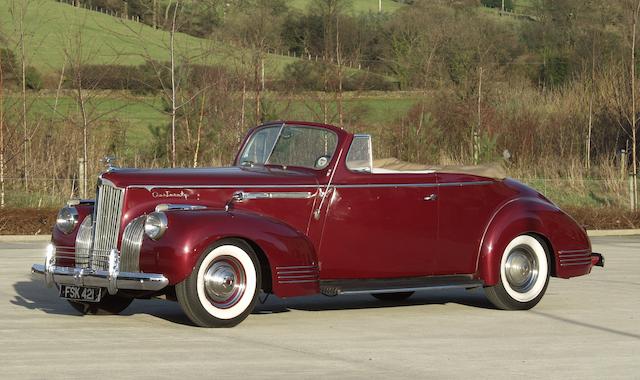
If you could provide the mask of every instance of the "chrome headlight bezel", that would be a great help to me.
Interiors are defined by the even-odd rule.
[[[153,240],[157,240],[161,238],[167,230],[168,226],[168,220],[166,214],[163,212],[153,212],[145,216],[144,231],[146,236]]]
[[[79,214],[76,208],[70,206],[66,206],[59,211],[57,215],[56,222],[56,227],[63,233],[67,235],[74,231],[78,223],[79,218]]]

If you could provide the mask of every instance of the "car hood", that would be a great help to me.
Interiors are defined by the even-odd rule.
[[[122,188],[133,186],[156,187],[170,186],[175,187],[206,186],[239,186],[237,187],[280,185],[305,185],[316,186],[318,182],[314,173],[301,170],[257,166],[252,168],[238,167],[182,169],[116,169],[103,174],[102,178],[111,182],[116,186]]]

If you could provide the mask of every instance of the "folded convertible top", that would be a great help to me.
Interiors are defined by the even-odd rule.
[[[443,173],[449,173],[470,174],[489,178],[500,179],[506,178],[506,171],[502,163],[498,162],[480,165],[430,165],[413,163],[402,161],[396,158],[389,158],[377,159],[373,161],[373,167],[376,168],[398,171],[418,171],[431,170]]]

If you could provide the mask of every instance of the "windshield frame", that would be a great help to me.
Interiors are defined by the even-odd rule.
[[[241,164],[243,154],[248,147],[252,140],[252,137],[257,133],[266,128],[279,128],[277,137],[269,155],[266,163],[254,163],[250,166],[278,167],[291,168],[299,168],[319,172],[327,170],[334,165],[337,154],[341,148],[343,137],[339,132],[331,128],[321,125],[317,125],[295,122],[286,122],[277,122],[261,125],[250,130],[238,151],[234,164],[241,167],[249,167],[249,166]],[[282,132],[285,127],[291,127],[315,129],[322,130],[334,135],[336,139],[336,144],[328,164],[322,168],[317,168],[306,166],[275,164],[268,162]]]

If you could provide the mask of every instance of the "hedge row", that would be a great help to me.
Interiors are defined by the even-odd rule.
[[[80,82],[84,89],[127,90],[139,93],[146,93],[155,92],[170,87],[171,81],[169,64],[153,62],[137,66],[111,65],[85,65],[81,69],[68,73],[65,82],[65,88],[75,88]],[[335,67],[317,62],[299,61],[286,66],[282,79],[269,81],[269,88],[276,90],[311,90],[315,91],[334,90],[337,86]],[[177,72],[181,79],[182,85],[196,88],[224,81],[227,88],[241,90],[243,80],[223,66],[190,65],[178,67]],[[388,91],[397,89],[397,84],[378,74],[367,72],[347,72],[344,76],[342,85],[343,91],[368,90]]]

